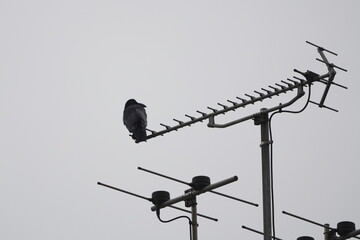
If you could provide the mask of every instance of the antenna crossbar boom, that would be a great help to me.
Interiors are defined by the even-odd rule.
[[[151,207],[152,212],[153,211],[170,206],[179,202],[187,200],[192,198],[196,196],[206,192],[225,185],[236,181],[238,180],[238,177],[236,176],[229,178],[218,182],[207,186],[199,190],[197,190],[191,191],[180,196],[169,200],[157,206],[155,206]]]
[[[244,102],[238,103],[232,102],[233,106],[229,106],[220,110],[214,111],[211,113],[205,114],[207,113],[202,113],[202,116],[196,118],[192,117],[190,121],[179,122],[179,124],[171,127],[167,126],[164,130],[158,131],[158,132],[150,130],[151,134],[147,136],[147,140],[155,137],[164,135],[165,134],[179,129],[205,120],[218,115],[223,114],[229,111],[233,111],[239,108],[262,101],[265,99],[270,98],[274,96],[277,96],[282,93],[285,93],[294,89],[310,84],[311,81],[303,80],[304,81],[294,83],[294,84],[289,83],[287,87],[277,89],[275,87],[273,91],[268,90],[267,94],[263,94],[258,97],[252,97],[248,100],[242,101]],[[328,77],[327,74],[324,78]],[[189,115],[186,116],[190,117]]]

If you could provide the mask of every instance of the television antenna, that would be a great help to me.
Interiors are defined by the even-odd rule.
[[[206,176],[197,176],[193,178],[191,183],[187,183],[187,182],[152,171],[144,168],[138,167],[138,169],[143,171],[175,181],[187,185],[191,188],[186,190],[184,194],[174,198],[170,199],[170,193],[162,190],[153,192],[151,198],[145,197],[141,195],[134,193],[106,184],[99,182],[97,184],[120,192],[152,202],[153,206],[151,207],[151,211],[155,211],[158,218],[162,223],[167,223],[171,222],[180,218],[186,218],[189,220],[190,232],[190,240],[198,240],[198,225],[197,216],[202,217],[214,221],[218,221],[218,219],[201,214],[197,213],[197,204],[196,197],[201,194],[209,192],[228,198],[235,200],[254,206],[258,207],[258,204],[247,201],[214,191],[214,189],[218,188],[225,185],[229,184],[238,180],[238,176],[234,176],[212,184],[210,182],[210,178]],[[160,210],[165,207],[169,207],[181,211],[186,212],[191,214],[191,219],[186,216],[180,216],[170,220],[165,220],[161,219],[160,214]],[[191,211],[181,208],[175,206],[173,205],[182,201],[184,201],[186,207],[191,207]]]
[[[270,148],[272,141],[269,137],[269,121],[270,123],[269,113],[279,113],[305,95],[303,88],[308,86],[309,92],[309,97],[305,108],[309,102],[323,108],[338,112],[338,110],[325,105],[325,101],[328,94],[329,90],[332,85],[346,89],[348,88],[333,81],[337,73],[335,69],[347,72],[347,70],[329,62],[325,54],[326,53],[338,56],[334,52],[310,42],[306,40],[306,43],[316,48],[321,58],[315,58],[326,65],[327,72],[321,75],[309,70],[302,72],[296,69],[293,70],[304,78],[295,76],[279,83],[281,84],[276,83],[275,86],[268,86],[268,88],[262,88],[261,91],[254,91],[257,95],[249,94],[245,94],[246,98],[236,97],[237,101],[227,100],[228,104],[217,103],[221,108],[206,107],[212,112],[208,113],[197,110],[197,112],[200,116],[196,117],[186,114],[185,115],[189,120],[185,121],[173,119],[177,124],[172,126],[160,123],[165,129],[158,131],[147,129],[150,133],[145,140],[148,140],[169,133],[205,120],[209,120],[207,126],[211,128],[225,128],[249,120],[254,120],[255,125],[260,125],[261,129],[261,138],[262,172],[263,217],[264,240],[272,240],[273,214],[273,200],[271,199],[272,179]],[[294,90],[295,88],[297,91],[296,95],[288,102],[284,104],[280,104],[271,108],[263,108],[258,112],[227,123],[221,124],[215,122],[215,117],[248,105],[256,103]],[[310,97],[311,86],[316,83],[320,83],[326,85],[319,103],[311,100]]]

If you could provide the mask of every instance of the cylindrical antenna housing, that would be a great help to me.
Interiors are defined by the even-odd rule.
[[[341,236],[345,236],[352,232],[353,231],[355,231],[355,223],[348,221],[342,221],[337,224],[337,233]]]
[[[156,206],[158,206],[162,204],[170,199],[170,195],[169,192],[165,191],[156,191],[152,193],[152,200],[151,198],[152,203]]]
[[[314,240],[314,238],[309,236],[301,236],[296,239],[298,240]]]
[[[196,190],[200,190],[204,188],[205,187],[210,185],[210,178],[206,176],[195,176],[197,177],[193,177],[192,180],[191,186]]]

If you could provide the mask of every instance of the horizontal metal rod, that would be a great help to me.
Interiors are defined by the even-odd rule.
[[[194,117],[186,114],[184,115],[189,118],[193,121],[197,118]],[[183,122],[183,124],[184,124],[184,123]]]
[[[186,182],[172,177],[166,176],[166,175],[155,172],[141,167],[138,167],[138,169],[152,174],[165,178],[171,180],[181,183],[186,185],[191,186],[191,184]]]
[[[296,76],[294,76],[292,77],[302,82],[305,81],[307,81]]]
[[[228,102],[234,104],[232,105],[237,105],[239,103],[229,100],[227,100]]]
[[[264,91],[268,94],[272,93],[271,90],[265,89],[266,88],[262,88],[260,89]],[[270,96],[270,98],[271,98],[271,97]]]
[[[286,89],[286,86],[276,83],[274,84],[282,89]]]
[[[330,53],[336,56],[337,56],[337,54],[331,51],[319,46],[308,41],[305,42],[307,43],[318,48],[319,49],[321,50],[319,51],[325,51]]]
[[[246,103],[248,101],[240,97],[235,97],[240,100],[244,103]]]
[[[196,196],[209,191],[225,185],[233,182],[238,180],[238,177],[236,176],[229,178],[218,182],[207,186],[200,190],[195,190],[184,194],[180,196],[169,200],[158,206],[154,206],[150,208],[152,209],[150,210],[155,211],[158,209],[164,208],[171,205],[178,203],[178,202],[190,199]]]
[[[279,90],[279,89],[270,85],[268,86],[271,88],[276,92],[280,91]],[[280,94],[275,94],[278,95]]]
[[[336,68],[345,72],[347,72],[347,70],[338,66],[333,64],[329,64],[330,66]],[[321,62],[327,64],[326,62],[318,58],[316,58],[316,60]]]
[[[211,217],[201,214],[197,213],[197,216],[202,217],[207,219],[212,220],[217,222],[219,220],[216,218]],[[176,209],[180,211],[186,212],[191,214],[192,212],[188,210],[184,209],[174,206],[168,206],[171,208]]]
[[[284,81],[285,80],[281,80],[281,82],[287,85],[288,87],[294,85],[292,83]]]
[[[254,203],[244,200],[231,196],[215,191],[209,191],[209,192],[225,197],[235,200],[257,207],[259,206],[258,204]]]
[[[244,95],[246,96],[253,100],[255,99],[255,97],[251,95],[247,94]]]
[[[340,112],[338,110],[324,105],[321,106],[319,103],[314,102],[310,100],[309,101],[309,102],[318,106],[322,108],[325,108],[331,110],[335,112]]]
[[[214,111],[212,112],[217,112],[218,110],[211,107],[207,107],[208,109]]]
[[[287,78],[287,80],[293,82],[291,83],[297,84],[299,82],[292,79]]]
[[[171,127],[162,123],[159,124],[167,129],[170,129]]]
[[[151,134],[155,134],[156,132],[156,131],[146,128],[147,131],[151,132]]]
[[[255,90],[253,91],[261,96],[264,96],[265,94],[258,91]]]
[[[198,110],[196,112],[200,113],[201,115],[205,117],[207,114]]]
[[[326,225],[318,223],[314,221],[301,217],[291,213],[285,212],[287,211],[282,211],[282,213],[298,219],[311,223],[315,225],[320,226],[324,228],[332,230],[337,230]]]
[[[348,89],[348,87],[338,84],[334,82],[330,83],[332,84],[339,87],[346,89]],[[327,84],[327,81],[322,79],[318,81],[322,83],[324,84]]]
[[[97,183],[97,184],[108,188],[122,192],[136,197],[146,200],[151,202],[152,200],[153,199],[149,198],[133,193],[128,191],[123,190],[119,188],[114,187],[100,182]]]
[[[217,104],[225,109],[227,109],[229,107],[223,104],[219,103]]]
[[[174,118],[173,120],[180,124],[183,124],[183,121],[178,120]]]
[[[263,232],[261,232],[257,230],[247,227],[243,225],[243,226],[241,227],[245,229],[259,234],[264,235]],[[282,239],[275,237],[271,236],[272,239],[278,240],[282,240]]]

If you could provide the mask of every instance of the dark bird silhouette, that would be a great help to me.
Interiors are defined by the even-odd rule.
[[[134,99],[130,99],[126,102],[123,114],[123,121],[126,127],[132,135],[132,138],[137,142],[145,141],[147,136],[146,133],[147,119],[147,115],[145,109],[145,105],[141,103],[139,103]]]

